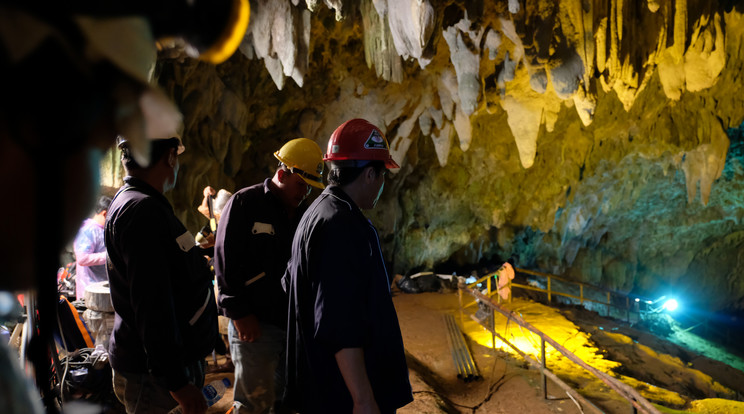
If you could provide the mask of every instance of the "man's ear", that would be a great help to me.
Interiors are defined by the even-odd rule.
[[[178,157],[177,153],[177,149],[174,148],[169,150],[168,155],[168,163],[171,168],[174,168],[177,162],[177,157]]]
[[[377,175],[376,171],[373,166],[366,166],[363,174],[366,182],[373,182],[377,179]]]
[[[283,168],[279,168],[277,171],[277,176],[280,183],[284,183],[286,178],[288,175],[288,171]]]

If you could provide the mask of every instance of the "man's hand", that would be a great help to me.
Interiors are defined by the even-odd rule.
[[[203,249],[207,249],[214,246],[215,244],[215,237],[214,233],[209,233],[208,235],[204,236],[200,231],[200,234],[202,234],[202,238],[199,240],[197,240],[198,244],[198,248],[199,247]],[[200,243],[198,242],[201,241]]]
[[[194,384],[189,383],[176,391],[170,391],[171,396],[176,400],[181,407],[183,414],[204,414],[207,410],[207,405],[206,401],[201,390],[197,388]]]
[[[261,330],[259,322],[255,315],[251,314],[242,318],[233,320],[234,327],[236,328],[240,341],[253,342],[259,339],[261,335]]]
[[[380,414],[380,411],[374,399],[366,403],[354,403],[353,414]]]
[[[206,186],[203,191],[203,195],[204,197],[201,205],[197,207],[197,210],[208,219],[210,218],[209,214],[208,201],[207,202],[208,197],[212,196],[212,197],[216,196],[217,192],[210,186]]]

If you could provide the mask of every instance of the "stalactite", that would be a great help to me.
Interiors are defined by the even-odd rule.
[[[361,11],[364,30],[364,50],[366,62],[369,68],[374,66],[377,76],[393,82],[400,83],[403,79],[402,65],[401,58],[397,52],[394,45],[394,41],[387,22],[387,18],[385,13],[380,13],[380,9],[374,4],[387,2],[379,1],[372,5],[371,0],[362,0],[361,5]]]
[[[596,61],[597,69],[602,79],[607,68],[607,20],[607,16],[600,19],[595,36],[596,48]]]
[[[460,101],[460,106],[467,115],[474,113],[477,107],[481,88],[479,72],[481,56],[481,51],[479,47],[481,39],[484,33],[484,29],[470,31],[471,21],[466,17],[455,25],[448,28],[444,31],[443,35],[450,49],[451,61],[457,74],[458,90]]]
[[[593,38],[593,26],[594,10],[592,6],[592,2],[586,2],[584,6],[581,7],[581,32],[583,35],[581,46],[582,56],[585,70],[582,76],[584,91],[588,91],[595,67],[595,44]]]
[[[431,134],[431,136],[439,163],[439,165],[443,167],[447,165],[448,156],[449,154],[452,141],[451,130],[451,124],[447,123],[444,127],[437,132]]]
[[[730,142],[717,117],[713,114],[701,114],[695,131],[682,131],[686,135],[693,134],[687,140],[707,142],[693,149],[684,153],[681,162],[681,168],[685,174],[687,190],[688,203],[693,203],[699,189],[702,204],[707,206],[712,186],[714,181],[721,177],[725,163]]]
[[[456,112],[454,122],[454,127],[457,132],[457,137],[458,135],[460,149],[464,152],[468,150],[470,146],[472,139],[472,124],[469,115],[460,109]]]
[[[290,76],[298,86],[302,87],[304,83],[304,77],[307,71],[309,63],[309,58],[311,27],[311,15],[309,10],[298,10],[296,14],[300,14],[297,19],[300,23],[297,35],[297,42],[296,59],[294,67],[292,67]]]
[[[690,45],[685,54],[686,90],[693,92],[699,91],[713,87],[726,64],[725,35],[721,25],[721,17],[719,13],[714,13],[711,17],[702,16],[696,23],[690,38]]]
[[[352,7],[359,7],[364,32],[364,51],[367,64],[380,78],[398,83],[403,82],[403,60],[416,60],[423,71],[432,60],[436,39],[444,39],[456,78],[449,78],[443,73],[439,87],[441,113],[457,132],[461,149],[469,149],[470,133],[465,120],[485,109],[491,114],[500,105],[506,113],[524,168],[532,166],[541,127],[551,132],[557,115],[555,103],[563,101],[574,107],[585,127],[592,123],[596,106],[596,89],[601,86],[605,92],[613,92],[627,112],[657,71],[666,96],[677,101],[684,91],[701,91],[714,85],[725,65],[725,35],[719,13],[698,15],[688,34],[689,9],[687,0],[647,0],[644,5],[622,0],[563,0],[552,2],[539,0],[522,5],[517,0],[498,7],[501,12],[493,19],[467,19],[468,7],[450,4],[450,11],[458,9],[466,17],[442,27],[444,10],[429,0],[363,0],[357,3],[339,0],[324,0],[325,7],[335,11],[337,20],[352,15]],[[302,87],[311,43],[310,12],[318,12],[319,0],[257,0],[252,0],[252,22],[247,37],[249,45],[240,47],[247,56],[262,59],[277,87],[282,90],[286,76]],[[442,126],[432,127],[428,114],[417,122],[429,137],[442,131]],[[633,26],[629,21],[646,23],[644,27]],[[666,45],[667,31],[672,37],[673,43]],[[493,69],[483,69],[485,57]],[[490,83],[484,87],[486,77]]]
[[[674,18],[674,44],[672,48],[673,57],[674,57],[678,63],[683,57],[685,51],[687,23],[687,0],[676,0],[674,3],[675,7]]]
[[[399,55],[405,59],[412,58],[418,60],[420,67],[425,68],[431,60],[431,56],[427,51],[427,46],[431,39],[436,26],[435,9],[428,0],[395,0],[387,3],[387,19],[396,49]]]
[[[608,63],[608,76],[604,78],[608,89],[612,89],[617,78],[620,74],[621,70],[621,64],[619,58],[619,53],[618,24],[618,4],[624,0],[611,0],[610,17],[610,51]]]

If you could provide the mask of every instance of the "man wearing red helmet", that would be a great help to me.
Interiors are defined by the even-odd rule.
[[[330,162],[329,185],[308,209],[297,228],[292,246],[292,255],[283,281],[289,296],[289,310],[287,356],[287,403],[304,414],[338,412],[391,413],[413,400],[399,324],[390,293],[390,284],[376,229],[360,210],[373,208],[381,194],[387,169],[400,167],[391,157],[386,139],[377,127],[362,119],[352,119],[339,126],[331,136],[324,160]]]

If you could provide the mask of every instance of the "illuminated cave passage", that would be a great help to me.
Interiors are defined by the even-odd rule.
[[[291,137],[310,137],[324,149],[331,132],[345,120],[360,116],[380,126],[390,141],[393,155],[402,168],[389,178],[378,207],[367,213],[381,232],[384,252],[394,274],[407,274],[423,269],[479,270],[484,264],[511,260],[518,267],[546,272],[620,292],[655,298],[671,294],[702,315],[718,314],[741,319],[744,312],[744,164],[744,94],[741,86],[744,40],[744,6],[738,1],[607,0],[461,1],[400,0],[321,1],[252,0],[251,22],[239,53],[216,68],[196,61],[171,48],[161,53],[155,77],[184,113],[184,152],[178,187],[170,196],[183,221],[195,233],[203,224],[194,209],[205,185],[233,190],[261,181],[276,166],[272,153]],[[107,168],[103,179],[108,186],[116,186],[121,172]]]

